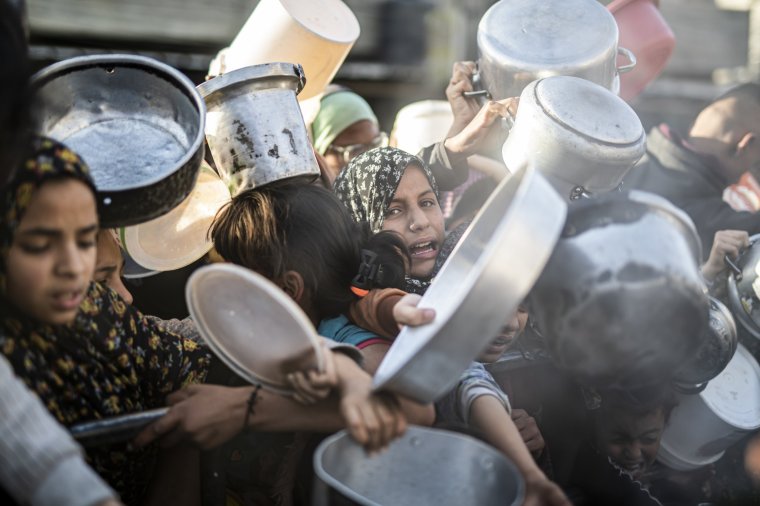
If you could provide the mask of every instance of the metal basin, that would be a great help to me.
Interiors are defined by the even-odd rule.
[[[555,361],[576,377],[591,384],[623,388],[634,387],[669,379],[675,369],[693,356],[702,342],[703,332],[708,325],[708,301],[698,265],[701,246],[693,224],[685,214],[663,198],[644,192],[633,191],[627,194],[608,194],[573,203],[569,208],[567,223],[553,254],[530,296],[529,309],[544,337]]]
[[[532,288],[549,258],[563,226],[567,208],[566,204],[542,175],[531,169],[526,169],[502,181],[485,204],[421,300],[420,307],[430,307],[436,310],[435,321],[425,326],[403,328],[380,365],[374,377],[375,388],[394,391],[423,403],[434,402],[456,385],[461,374],[493,338]]]
[[[466,505],[491,506],[521,505],[524,493],[524,482],[514,465],[502,454],[491,447],[471,437],[446,431],[411,426],[404,435],[391,443],[388,449],[371,457],[344,430],[320,443],[314,456],[314,468],[319,481],[315,486],[313,505],[318,506],[344,504],[404,506],[408,505],[459,506]]]
[[[133,225],[165,214],[185,199],[193,188],[203,156],[203,141],[205,104],[189,79],[176,70],[151,58],[129,55],[96,55],[73,58],[54,64],[38,72],[31,80],[35,90],[35,106],[41,133],[64,143],[79,154],[90,167],[98,192],[98,208],[101,225],[107,227]]]

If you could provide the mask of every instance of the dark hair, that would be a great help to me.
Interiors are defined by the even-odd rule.
[[[730,98],[734,98],[741,101],[746,101],[748,100],[760,104],[760,84],[753,82],[745,82],[731,88],[721,94],[710,103],[713,104],[719,101]]]
[[[678,402],[673,388],[668,384],[659,384],[654,386],[632,390],[603,390],[597,391],[601,398],[600,411],[602,415],[621,411],[636,416],[643,416],[659,409],[663,412],[666,424],[671,413]]]
[[[30,69],[27,53],[27,44],[23,21],[23,9],[8,0],[0,0],[0,71],[0,188],[6,183],[10,172],[19,162],[28,148],[29,131],[29,94],[28,81]]]
[[[400,287],[403,283],[408,253],[402,238],[391,232],[382,232],[373,236],[366,227],[354,223],[347,211],[333,193],[319,186],[284,181],[270,184],[240,193],[218,213],[209,232],[217,252],[226,260],[254,270],[272,280],[277,280],[291,269],[301,274],[311,299],[311,303],[320,319],[344,313],[356,297],[351,290],[351,283],[359,272],[363,248],[376,254],[375,264],[383,268],[383,279],[376,279],[371,287]]]

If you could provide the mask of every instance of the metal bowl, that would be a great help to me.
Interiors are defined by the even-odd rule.
[[[493,338],[532,288],[549,258],[563,226],[567,208],[566,204],[542,175],[531,169],[526,169],[502,181],[485,204],[419,303],[420,307],[433,307],[437,314],[433,322],[425,326],[404,328],[391,346],[374,377],[375,388],[391,390],[424,403],[435,401],[456,385],[461,374]]]
[[[749,237],[750,246],[733,262],[727,259],[727,263],[731,268],[731,272],[728,278],[728,301],[733,314],[741,326],[754,338],[760,340],[760,284],[758,270],[760,270],[760,234]]]
[[[98,191],[98,207],[101,226],[112,227],[137,224],[164,214],[184,200],[193,188],[203,156],[205,104],[189,79],[175,69],[150,58],[131,55],[97,55],[73,58],[52,65],[38,72],[31,80],[35,90],[35,108],[41,134],[62,142],[79,154],[89,166]]]
[[[330,437],[321,443],[314,454],[314,469],[320,481],[315,487],[314,506],[344,504],[347,498],[351,503],[368,506],[389,505],[433,505],[438,506],[457,505],[501,506],[522,504],[524,493],[524,481],[514,465],[502,454],[493,448],[468,436],[446,431],[411,426],[403,436],[392,442],[384,452],[371,456],[344,431]]]

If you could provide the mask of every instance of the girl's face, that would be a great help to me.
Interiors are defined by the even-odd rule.
[[[130,305],[133,301],[133,297],[124,284],[121,277],[123,272],[125,263],[121,254],[121,250],[119,245],[111,230],[106,229],[100,231],[97,236],[97,257],[94,278],[94,280],[103,284],[109,287],[115,291]]]
[[[597,437],[599,448],[621,468],[625,470],[635,478],[639,478],[655,460],[659,447],[662,434],[665,427],[665,415],[663,409],[659,408],[651,412],[641,415],[636,415],[622,411],[615,411],[599,416],[597,428]]]
[[[95,199],[90,189],[82,182],[72,179],[46,182],[36,190],[14,235],[12,243],[6,257],[6,290],[8,299],[21,311],[43,323],[58,325],[71,323],[75,317],[93,276],[96,258],[96,238],[98,223]]]
[[[390,230],[396,232],[402,236],[408,248],[412,259],[410,273],[412,277],[423,278],[430,275],[434,267],[436,258],[444,239],[444,221],[442,211],[434,192],[422,169],[411,164],[404,172],[384,218],[383,230]]]

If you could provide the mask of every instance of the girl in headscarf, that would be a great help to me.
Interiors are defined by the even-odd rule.
[[[334,192],[348,209],[356,222],[368,224],[372,231],[390,230],[400,234],[411,254],[411,267],[404,287],[407,292],[420,294],[424,292],[462,235],[466,226],[458,228],[445,237],[443,215],[438,199],[438,189],[435,179],[426,164],[419,158],[396,148],[384,147],[369,151],[352,160],[335,181]]]
[[[207,351],[196,344],[155,327],[113,291],[92,281],[95,264],[98,226],[94,186],[84,162],[74,153],[61,144],[49,139],[36,140],[34,152],[16,172],[0,197],[0,350],[12,365],[16,373],[40,398],[54,417],[64,425],[152,409],[165,405],[165,396],[181,387],[204,379],[209,359]],[[128,452],[125,444],[93,448],[87,453],[92,465],[120,494],[126,504],[143,501],[156,462],[156,448]]]

